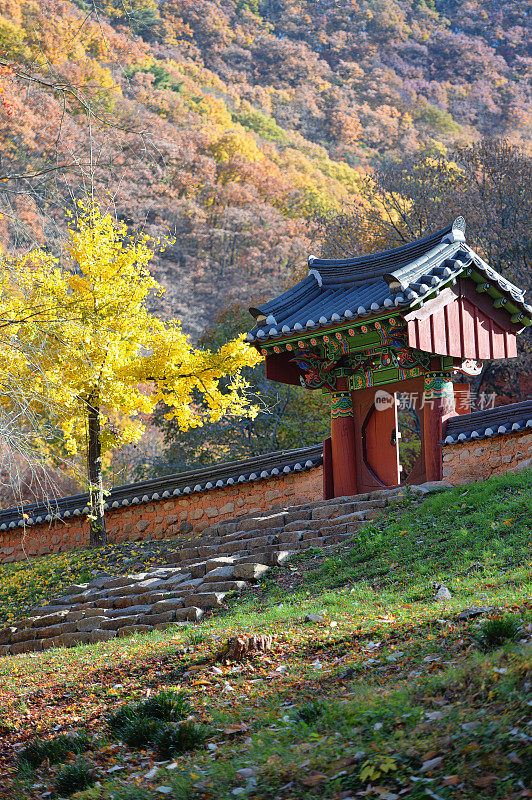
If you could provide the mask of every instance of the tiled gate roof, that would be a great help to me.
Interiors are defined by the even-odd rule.
[[[434,295],[440,287],[458,277],[471,266],[502,294],[518,310],[530,316],[532,307],[524,302],[524,292],[493,269],[470,248],[465,239],[465,221],[459,217],[452,225],[401,247],[362,257],[341,259],[321,259],[309,257],[309,275],[276,298],[249,311],[258,321],[247,337],[250,342],[260,342],[353,319],[397,308],[401,313]]]

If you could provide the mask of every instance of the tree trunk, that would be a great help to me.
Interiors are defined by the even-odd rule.
[[[100,424],[99,408],[88,403],[88,448],[87,459],[89,483],[90,533],[90,544],[95,547],[107,544],[107,537],[104,512],[104,500],[101,455]]]

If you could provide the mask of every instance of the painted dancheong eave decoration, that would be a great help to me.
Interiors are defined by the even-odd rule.
[[[491,268],[466,242],[464,219],[460,217],[449,227],[393,250],[355,258],[337,259],[309,258],[309,275],[278,297],[250,311],[257,321],[247,340],[265,356],[268,379],[331,393],[331,438],[324,443],[324,496],[351,494],[381,486],[441,478],[441,444],[447,420],[470,409],[456,406],[454,376],[479,374],[484,360],[516,356],[516,335],[532,322],[532,307],[525,302],[523,291]],[[406,479],[402,474],[397,441],[399,437],[397,405],[400,391],[415,398],[422,450]]]

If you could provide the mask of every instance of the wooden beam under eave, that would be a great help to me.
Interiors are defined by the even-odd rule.
[[[304,377],[304,373],[293,360],[296,353],[286,351],[278,354],[272,353],[265,356],[265,369],[266,379],[291,385],[300,386],[301,382],[300,379]]]

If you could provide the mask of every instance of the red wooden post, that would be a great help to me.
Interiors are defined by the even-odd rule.
[[[423,412],[423,437],[426,477],[426,481],[436,481],[442,479],[442,452],[441,447],[438,443],[442,440],[443,424],[448,417],[456,415],[454,404],[454,392],[452,383],[446,375],[426,374],[424,385]]]
[[[334,497],[334,490],[333,473],[332,458],[331,437],[327,437],[323,443],[323,499],[330,499]]]
[[[351,392],[336,392],[331,394],[331,448],[333,472],[333,480],[334,496],[337,497],[353,495],[357,493],[355,454],[355,433]]]
[[[470,383],[455,383],[453,385],[455,404],[455,410],[457,415],[467,414],[471,413],[471,404]]]

